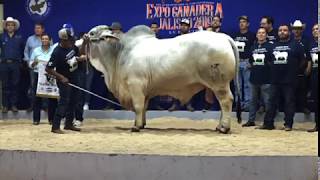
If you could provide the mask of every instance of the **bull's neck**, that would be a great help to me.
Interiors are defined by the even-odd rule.
[[[118,96],[117,94],[119,87],[117,87],[117,78],[119,78],[118,68],[117,57],[108,56],[107,62],[105,68],[107,72],[107,77],[105,77],[108,81],[108,88],[113,94],[113,95],[117,97]]]

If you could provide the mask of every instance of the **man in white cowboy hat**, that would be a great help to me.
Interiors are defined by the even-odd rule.
[[[305,64],[299,68],[299,73],[297,77],[298,82],[298,86],[296,88],[295,94],[297,98],[296,99],[296,105],[297,111],[303,112],[306,114],[310,114],[310,110],[307,107],[307,103],[308,83],[308,79],[310,75],[311,69],[311,63],[310,59],[308,59],[309,61]],[[299,20],[295,20],[293,24],[290,24],[292,30],[293,38],[296,41],[302,45],[306,53],[310,50],[309,46],[310,42],[307,38],[303,36],[303,32],[305,28],[306,25]]]
[[[306,24],[304,24],[299,20],[295,20],[293,24],[292,23],[290,24],[292,29],[293,34],[295,39],[297,39],[301,40],[303,32],[305,28]]]
[[[3,106],[2,113],[7,113],[10,106],[13,112],[18,112],[17,106],[18,98],[18,93],[17,95],[20,72],[20,64],[22,60],[23,56],[24,46],[24,41],[21,35],[17,34],[16,32],[19,28],[20,24],[19,21],[11,17],[7,17],[7,19],[3,21],[4,25],[5,32],[0,35],[0,46],[1,50],[0,61],[0,65],[3,70],[1,71],[2,87],[2,91],[3,95],[2,104]]]

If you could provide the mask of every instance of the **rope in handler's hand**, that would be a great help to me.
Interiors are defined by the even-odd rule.
[[[112,104],[116,105],[120,107],[123,107],[118,103],[113,101],[99,95],[87,90],[76,85],[69,82],[66,84],[72,87],[87,93],[92,95],[98,98],[106,101]],[[49,78],[52,78],[57,80],[58,79],[53,76],[48,74],[47,75],[47,81],[49,81]]]
[[[71,83],[68,83],[68,85],[72,87],[87,93],[92,95],[96,97],[106,101],[113,104],[118,106],[121,107],[123,107],[118,103],[113,101],[99,95],[87,90],[75,85]]]

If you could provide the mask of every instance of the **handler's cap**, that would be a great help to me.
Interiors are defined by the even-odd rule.
[[[74,30],[73,26],[69,23],[64,23],[66,24],[63,24],[62,28],[68,29],[71,33],[72,36],[74,36]]]
[[[69,30],[71,29],[63,28],[61,29],[60,29],[58,33],[59,37],[59,39],[64,40],[74,40],[74,36],[73,36],[71,31]]]

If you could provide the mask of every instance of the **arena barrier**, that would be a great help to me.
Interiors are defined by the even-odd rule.
[[[175,156],[141,155],[100,154],[78,153],[69,152],[65,153],[36,152],[22,151],[12,151],[0,150],[0,179],[7,180],[87,180],[165,180],[317,180],[317,157],[303,157],[299,156],[293,157],[280,156],[262,157],[215,157]]]

